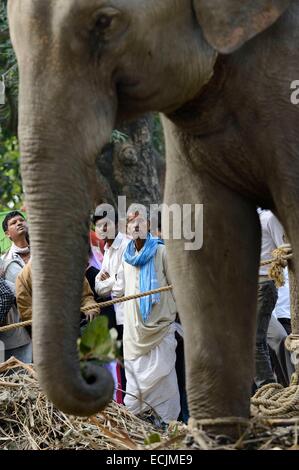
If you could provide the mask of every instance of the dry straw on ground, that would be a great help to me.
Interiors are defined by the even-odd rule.
[[[144,442],[153,434],[158,432],[155,427],[131,414],[126,408],[113,402],[101,413],[88,419],[84,419],[67,415],[56,409],[39,388],[34,370],[32,366],[25,365],[14,359],[0,366],[0,449],[31,449],[35,450],[60,449],[131,450],[146,449]],[[174,445],[178,436],[178,430],[174,428],[173,435],[159,433],[162,440],[153,447],[161,446],[165,447]]]
[[[0,365],[0,449],[40,450],[57,449],[121,450],[159,449],[225,449],[229,450],[240,449],[299,449],[298,440],[298,429],[299,419],[263,421],[259,418],[254,418],[237,441],[233,441],[222,435],[213,437],[200,428],[193,437],[189,435],[187,427],[179,423],[173,423],[168,431],[163,433],[153,426],[131,414],[126,408],[113,402],[101,413],[89,419],[84,419],[66,415],[55,408],[47,399],[39,387],[34,370],[31,366],[25,365],[14,359],[10,359],[7,363]],[[145,445],[145,441],[155,434],[161,441],[149,446]]]

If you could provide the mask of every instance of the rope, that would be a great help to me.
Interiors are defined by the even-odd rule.
[[[274,250],[273,250],[272,254],[273,258],[269,260],[260,262],[260,266],[264,266],[270,264],[271,264],[268,273],[269,278],[275,282],[275,286],[278,288],[284,285],[285,282],[283,269],[288,265],[288,261],[292,259],[292,252],[290,244],[286,244],[281,246]]]
[[[13,324],[6,325],[2,327],[0,327],[0,333],[5,332],[16,329],[32,325],[32,320],[28,320],[28,321],[21,322]]]
[[[173,286],[169,284],[169,286],[160,287],[160,288],[142,293],[137,294],[123,297],[104,302],[98,303],[95,302],[87,307],[84,307],[80,309],[82,312],[86,312],[90,311],[99,310],[102,308],[127,301],[132,300],[151,295],[172,290]],[[0,327],[0,332],[6,332],[11,330],[28,326],[32,325],[32,320],[28,320],[28,321],[7,325]]]
[[[265,417],[272,418],[287,418],[298,417],[299,413],[299,385],[298,376],[295,372],[292,377],[291,384],[285,388],[281,385],[276,383],[267,384],[260,388],[251,399],[251,410],[253,415],[261,414]]]
[[[169,291],[173,289],[173,288],[174,287],[171,285],[163,287],[157,289],[148,291],[143,293],[127,296],[116,299],[104,302],[91,304],[90,306],[82,308],[81,310],[82,312],[86,312],[94,310],[95,306],[97,308],[102,308],[110,306],[115,304],[120,303],[127,301],[132,300],[151,295],[162,292]]]

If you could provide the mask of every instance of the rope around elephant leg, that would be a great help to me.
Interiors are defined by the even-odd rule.
[[[261,415],[268,418],[290,418],[299,416],[299,383],[297,374],[293,374],[292,380],[290,386],[285,388],[281,385],[276,383],[266,385],[260,388],[252,398],[251,401],[251,409],[252,415]]]

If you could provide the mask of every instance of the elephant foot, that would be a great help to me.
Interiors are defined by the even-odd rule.
[[[228,445],[234,443],[243,436],[250,425],[250,420],[245,418],[231,417],[227,418],[222,418],[197,420],[192,418],[189,419],[188,426],[189,435],[187,441],[187,445],[204,450],[210,449],[216,446]]]

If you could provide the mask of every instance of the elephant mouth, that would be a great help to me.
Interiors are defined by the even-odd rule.
[[[140,81],[138,80],[122,79],[118,81],[117,82],[116,87],[117,93],[119,98],[123,96],[127,96],[129,97],[135,94],[136,89],[138,89],[140,85]]]
[[[142,113],[152,111],[162,112],[166,114],[169,114],[175,111],[183,105],[180,101],[170,101],[166,104],[161,103],[161,97],[164,95],[158,87],[149,92],[142,87],[142,81],[137,81],[119,82],[116,87],[118,99],[119,113],[120,119],[128,119],[136,113]]]
[[[139,80],[134,81],[123,81],[118,83],[117,88],[118,101],[121,108],[125,105],[127,106],[129,105],[134,107],[134,111],[136,109],[135,106],[140,107],[143,103],[147,105],[149,103],[154,101],[158,97],[159,91],[157,88],[149,93],[145,93]]]

